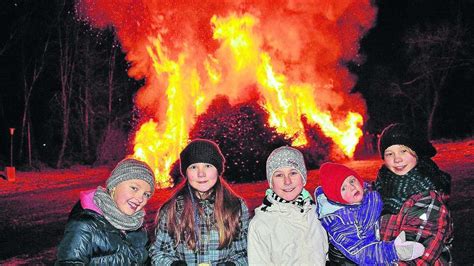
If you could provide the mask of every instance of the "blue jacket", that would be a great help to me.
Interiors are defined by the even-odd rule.
[[[399,260],[395,248],[393,241],[385,242],[379,241],[378,230],[378,221],[381,213],[382,203],[380,195],[375,191],[370,191],[366,190],[361,204],[353,205],[344,205],[333,202],[327,199],[321,187],[318,187],[315,192],[315,197],[318,202],[316,212],[323,226],[328,233],[330,242],[349,259],[358,264],[368,265],[381,264],[389,264]]]

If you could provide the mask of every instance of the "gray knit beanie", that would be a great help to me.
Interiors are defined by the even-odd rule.
[[[306,184],[307,176],[307,171],[305,166],[303,154],[298,150],[294,148],[287,146],[283,146],[274,150],[269,156],[266,163],[266,170],[267,180],[272,188],[272,176],[274,172],[280,168],[285,167],[290,167],[294,168],[299,171],[302,177],[304,185]]]
[[[142,180],[146,182],[150,185],[152,193],[155,191],[155,180],[153,171],[146,163],[132,158],[121,160],[112,171],[110,177],[106,181],[106,186],[109,191],[115,187],[121,182],[128,180],[134,179],[138,179]]]

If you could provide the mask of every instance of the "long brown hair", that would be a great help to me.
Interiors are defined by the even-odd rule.
[[[167,215],[167,226],[169,234],[173,237],[176,246],[181,242],[185,243],[190,250],[196,250],[196,243],[195,234],[200,238],[200,233],[199,224],[196,229],[194,218],[194,211],[191,197],[196,197],[190,194],[188,189],[191,189],[193,194],[195,193],[194,189],[187,183],[187,178],[177,186],[176,191],[172,197],[165,202],[158,212],[156,220],[159,222],[160,216],[163,217],[162,212]],[[234,237],[238,235],[240,229],[241,203],[241,198],[234,192],[223,178],[219,176],[213,188],[215,194],[214,213],[215,224],[217,228],[219,237],[219,249],[229,246],[232,242]],[[178,218],[177,205],[177,198],[180,196],[184,198],[184,207]]]

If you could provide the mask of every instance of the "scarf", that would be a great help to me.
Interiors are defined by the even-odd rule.
[[[108,221],[116,228],[120,230],[133,231],[137,230],[142,226],[144,219],[145,213],[143,209],[137,212],[132,215],[125,214],[119,210],[116,204],[110,195],[106,192],[105,188],[99,186],[96,191],[94,195],[94,200],[95,204],[99,207],[107,221]]]
[[[420,158],[418,161],[416,166],[406,174],[401,176],[396,174],[391,171],[384,165],[380,168],[375,184],[375,188],[381,195],[384,204],[383,205],[382,215],[388,213],[393,214],[397,214],[407,199],[416,194],[422,193],[433,190],[449,195],[450,191],[451,176],[448,174],[440,170],[436,164],[430,158]]]
[[[291,201],[288,201],[284,199],[279,196],[271,189],[267,189],[266,193],[266,197],[264,199],[264,204],[265,206],[260,210],[264,211],[273,204],[271,202],[267,200],[267,197],[272,197],[275,201],[294,205],[299,208],[302,213],[304,212],[304,208],[305,202],[309,199],[311,203],[314,203],[309,192],[307,190],[303,189],[301,193],[298,196],[298,197]]]

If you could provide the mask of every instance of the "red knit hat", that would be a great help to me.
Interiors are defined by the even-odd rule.
[[[341,187],[345,179],[349,176],[354,176],[363,186],[363,179],[353,170],[341,164],[327,162],[322,164],[319,171],[320,175],[320,180],[322,189],[327,198],[335,202],[345,204],[350,204],[342,198],[341,191]]]

